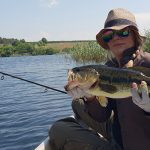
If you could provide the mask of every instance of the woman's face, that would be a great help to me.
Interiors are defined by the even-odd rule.
[[[107,42],[109,49],[114,54],[117,59],[121,59],[123,55],[123,52],[127,49],[135,46],[134,38],[133,36],[133,32],[130,32],[132,31],[128,29],[130,28],[125,28],[125,29],[118,31],[117,32],[117,33],[114,32],[111,40]]]

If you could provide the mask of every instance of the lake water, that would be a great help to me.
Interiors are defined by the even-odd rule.
[[[44,88],[19,80],[9,77],[5,76],[4,80],[0,80],[0,150],[32,150],[44,140],[48,135],[48,131],[53,122],[61,118],[66,117],[72,114],[71,105],[71,97],[65,94],[50,90],[49,89],[46,93]],[[66,59],[64,55],[49,55],[47,56],[30,56],[16,57],[0,58],[0,71],[4,72],[39,83],[58,89],[64,91],[64,86],[67,82],[67,73],[68,69],[78,65],[70,59]]]

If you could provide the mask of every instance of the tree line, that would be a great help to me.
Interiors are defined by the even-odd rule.
[[[23,39],[20,40],[12,38],[9,39],[0,37],[0,56],[3,57],[15,56],[24,55],[42,55],[46,54],[49,55],[54,53],[54,49],[51,48],[46,46],[48,42],[46,38],[42,38],[40,41],[36,42],[27,42]]]
[[[9,38],[4,38],[0,37],[0,44],[6,45],[11,44],[12,45],[16,42],[20,42],[18,41],[23,42],[25,42],[25,40],[23,39],[20,40],[12,38],[7,39]]]

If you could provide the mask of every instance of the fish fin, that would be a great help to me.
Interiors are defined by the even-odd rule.
[[[97,99],[102,107],[106,107],[108,103],[108,101],[106,97],[102,96],[97,96]]]
[[[101,89],[102,90],[108,93],[113,93],[117,92],[117,88],[115,86],[108,84],[101,84],[99,85]]]
[[[150,77],[150,68],[140,66],[136,66],[134,67],[130,67],[127,69],[132,69],[133,70],[142,72],[142,73],[148,77]]]

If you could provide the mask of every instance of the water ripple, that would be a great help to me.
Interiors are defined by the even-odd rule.
[[[68,116],[72,114],[71,103],[71,99],[68,95],[55,91],[49,90],[45,93],[45,88],[41,87],[19,80],[8,77],[5,76],[4,80],[0,80],[0,92],[1,90],[0,97],[0,150],[31,150],[35,148],[42,140],[48,136],[48,131],[53,122],[57,120]],[[66,60],[63,55],[52,55],[48,56],[30,56],[18,57],[0,58],[0,71],[12,74],[25,79],[29,80],[49,86],[64,91],[64,86],[67,81],[67,70],[71,68],[76,65],[74,62]]]

